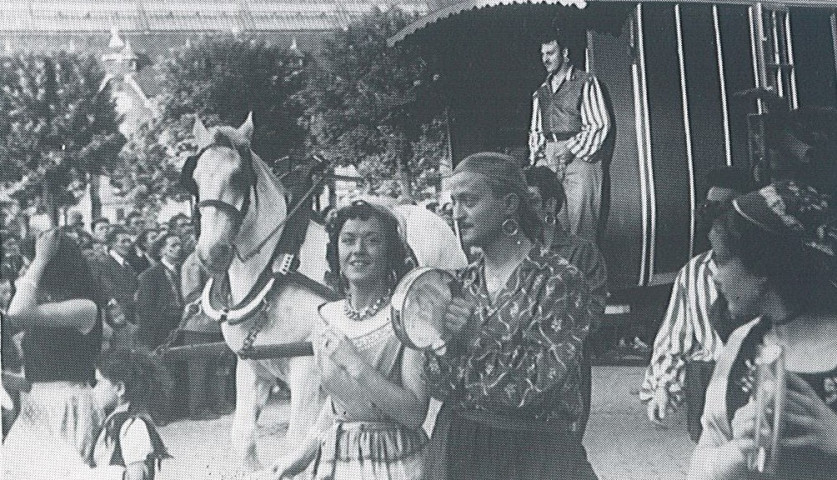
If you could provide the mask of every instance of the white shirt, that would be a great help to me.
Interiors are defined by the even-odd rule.
[[[164,266],[166,268],[171,272],[175,273],[179,273],[179,269],[175,265],[168,261],[165,257],[161,257],[161,262]],[[178,288],[180,287],[178,284]]]
[[[126,466],[136,462],[145,462],[149,455],[153,454],[153,449],[147,425],[144,420],[136,418],[126,420],[120,429],[119,438],[122,451],[122,457]],[[93,458],[96,466],[100,467],[109,465],[116,447],[116,441],[109,441],[104,429],[97,438],[93,453]],[[126,411],[127,405],[116,409],[108,418],[105,423],[114,415]]]
[[[111,248],[109,251],[109,255],[115,260],[123,267],[129,266],[128,265],[127,260],[119,254],[113,250]]]

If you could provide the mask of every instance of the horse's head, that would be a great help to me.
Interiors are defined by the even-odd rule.
[[[195,121],[193,132],[198,148],[198,153],[188,159],[183,168],[181,180],[185,187],[198,199],[197,208],[200,232],[196,248],[199,259],[211,275],[218,275],[227,271],[234,256],[234,241],[250,206],[250,197],[256,183],[256,177],[253,165],[253,154],[250,148],[253,131],[252,115],[239,127],[219,126],[208,129],[198,117]]]

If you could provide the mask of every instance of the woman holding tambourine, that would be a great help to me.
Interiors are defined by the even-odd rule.
[[[782,478],[787,479],[834,478],[837,467],[837,291],[837,217],[827,198],[804,185],[784,180],[733,200],[732,209],[714,222],[710,237],[717,267],[715,278],[734,318],[756,318],[733,332],[716,366],[707,392],[702,435],[691,462],[690,479]]]
[[[460,275],[462,297],[453,298],[445,314],[445,345],[432,345],[426,351],[425,371],[432,394],[445,403],[436,421],[428,456],[433,463],[432,478],[493,480],[596,479],[576,430],[582,410],[579,363],[581,348],[590,326],[590,300],[587,286],[579,270],[540,244],[539,220],[529,206],[526,182],[521,169],[510,156],[492,153],[477,153],[460,162],[449,181],[455,220],[465,247],[480,247],[481,257]]]
[[[413,265],[399,230],[399,222],[384,206],[357,201],[337,211],[328,226],[330,238],[327,255],[331,271],[338,274],[337,286],[345,299],[322,305],[314,336],[315,361],[321,376],[322,385],[329,397],[315,427],[305,443],[299,446],[287,457],[279,460],[273,468],[274,478],[289,478],[307,469],[313,479],[423,479],[425,449],[428,439],[421,426],[427,412],[428,398],[422,376],[423,357],[420,351],[406,349],[396,337],[390,323],[390,296],[399,280]]]

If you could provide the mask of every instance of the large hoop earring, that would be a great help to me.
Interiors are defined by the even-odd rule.
[[[511,237],[516,236],[519,232],[519,224],[516,220],[512,218],[508,218],[503,222],[501,226],[503,233]]]
[[[390,271],[389,278],[389,284],[390,290],[393,290],[396,286],[398,281],[398,277],[397,273],[395,269],[394,269]]]
[[[544,222],[546,225],[551,226],[555,225],[557,220],[555,215],[551,213],[550,213],[546,215],[545,214]]]

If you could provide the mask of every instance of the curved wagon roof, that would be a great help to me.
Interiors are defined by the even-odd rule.
[[[662,0],[528,0],[469,0],[446,2],[442,0],[435,10],[430,11],[421,18],[402,29],[388,40],[388,45],[393,46],[415,33],[448,18],[465,12],[479,10],[492,7],[528,4],[547,4],[567,6],[573,6],[583,10],[588,4],[613,3],[661,3]],[[790,7],[798,6],[803,7],[814,7],[831,8],[835,7],[834,0],[786,0],[788,1],[768,2]],[[755,0],[681,0],[667,3],[726,4],[749,5],[755,3]]]

